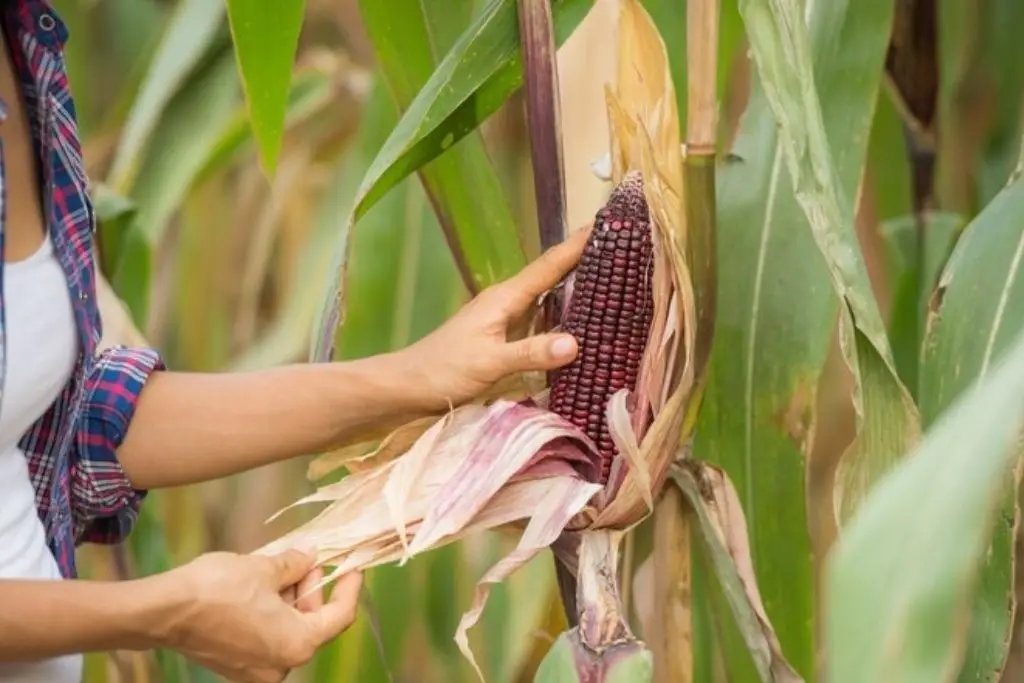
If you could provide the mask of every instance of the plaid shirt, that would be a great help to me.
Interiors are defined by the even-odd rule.
[[[46,531],[47,542],[66,578],[76,577],[75,547],[80,542],[117,543],[132,529],[144,492],[132,488],[114,454],[123,439],[145,381],[152,371],[164,368],[156,351],[116,348],[97,353],[102,326],[96,301],[95,270],[92,254],[95,222],[62,50],[67,37],[67,29],[45,0],[6,0],[0,10],[3,35],[20,84],[38,160],[47,228],[67,279],[77,325],[79,353],[73,375],[53,406],[37,421],[19,443],[27,457],[38,510]],[[0,255],[3,249],[6,190],[6,173],[0,147]],[[3,324],[3,293],[0,289],[0,391],[6,366]],[[7,106],[0,101],[0,126],[6,116]]]

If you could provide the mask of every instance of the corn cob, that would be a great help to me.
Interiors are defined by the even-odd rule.
[[[575,361],[558,372],[550,390],[549,408],[582,430],[596,443],[601,455],[600,471],[602,484],[607,482],[617,450],[609,432],[605,415],[608,400],[620,389],[635,390],[640,364],[648,340],[653,314],[653,254],[649,214],[639,173],[632,172],[615,188],[604,207],[597,213],[593,232],[576,269],[572,295],[563,325],[565,330],[577,339],[580,351]]]

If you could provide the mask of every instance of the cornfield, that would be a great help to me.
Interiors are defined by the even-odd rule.
[[[407,519],[354,549],[320,548],[322,560],[370,567],[357,622],[288,680],[314,683],[654,681],[658,683],[1009,683],[1024,679],[1024,627],[1017,606],[1024,369],[1024,139],[1024,3],[1014,0],[549,0],[52,0],[71,32],[66,55],[96,208],[106,343],[152,344],[179,371],[241,371],[293,362],[359,358],[403,347],[427,335],[480,291],[517,273],[545,249],[596,218],[629,230],[603,276],[650,273],[651,281],[613,285],[614,298],[585,298],[608,283],[587,270],[537,305],[537,325],[563,324],[616,364],[599,392],[593,363],[477,404],[401,429],[410,444],[444,432],[461,453],[476,445],[472,430],[451,425],[517,411],[589,433],[600,452],[598,482],[538,481],[586,493],[549,538],[525,548],[531,527],[466,518],[445,534],[429,514]],[[374,467],[400,467],[411,451],[383,458],[378,438],[212,483],[150,493],[135,531],[122,547],[81,547],[79,564],[86,578],[125,578],[163,571],[210,549],[252,552],[313,530],[329,536],[312,505],[277,512]],[[216,677],[171,652],[88,654],[86,682],[202,683]],[[642,170],[642,213],[600,213],[615,188]],[[475,509],[509,492],[515,469]],[[525,465],[533,454],[508,449],[500,458]],[[594,317],[594,302],[616,308],[617,319]],[[488,573],[512,555],[516,571]],[[320,498],[344,512],[342,495]]]

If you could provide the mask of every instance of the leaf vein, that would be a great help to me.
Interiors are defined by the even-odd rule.
[[[1003,286],[992,323],[982,361],[979,378],[985,376],[993,356],[996,338],[1001,327],[1008,303],[1010,290],[1015,282],[1024,253],[1024,231],[1022,231],[1009,269]]]
[[[754,525],[753,487],[750,483],[753,455],[753,406],[754,366],[757,338],[757,323],[759,315],[767,249],[770,236],[781,168],[781,155],[780,145],[777,141],[774,152],[764,219],[762,224],[752,300],[750,334],[746,357],[744,399],[744,427],[745,431],[744,462],[745,471],[744,494],[749,527]]]

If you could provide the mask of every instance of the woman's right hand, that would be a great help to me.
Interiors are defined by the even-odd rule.
[[[321,578],[322,572],[314,567],[314,558],[296,549],[275,556],[243,555],[221,552],[206,554],[160,577],[176,595],[177,609],[161,635],[165,645],[230,680],[242,683],[280,683],[291,669],[307,663],[320,646],[348,628],[355,618],[362,579],[361,573],[348,574],[337,581],[329,601],[325,603],[319,590],[304,596]]]

